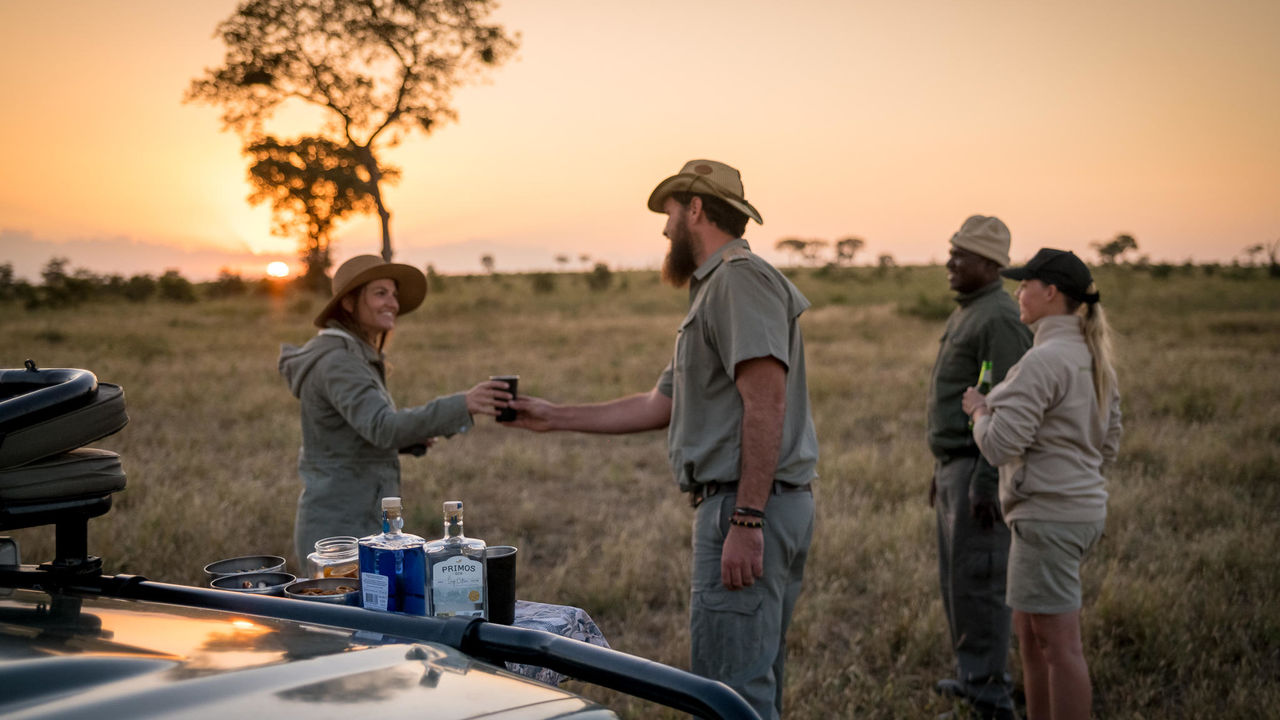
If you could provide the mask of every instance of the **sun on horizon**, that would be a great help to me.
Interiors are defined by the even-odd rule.
[[[282,278],[287,277],[290,273],[290,269],[287,263],[280,261],[273,261],[268,264],[266,268],[267,275],[274,278]]]

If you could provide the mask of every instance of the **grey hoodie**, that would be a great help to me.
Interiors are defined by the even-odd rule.
[[[278,366],[293,395],[301,401],[302,446],[298,466],[304,486],[299,502],[294,545],[300,564],[313,549],[316,540],[335,535],[363,536],[377,532],[380,526],[380,497],[400,494],[398,449],[423,442],[429,438],[464,432],[473,424],[463,393],[444,396],[422,406],[398,410],[385,386],[385,365],[381,354],[341,329],[331,325],[301,347],[282,345]]]

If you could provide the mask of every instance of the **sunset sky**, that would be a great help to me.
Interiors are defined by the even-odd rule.
[[[460,120],[383,153],[383,159],[404,169],[401,184],[387,191],[397,260],[450,272],[480,272],[480,255],[493,254],[498,270],[555,269],[558,253],[622,267],[656,267],[666,249],[662,218],[647,211],[644,201],[656,183],[696,156],[722,160],[742,169],[747,195],[766,221],[746,236],[768,258],[781,237],[866,239],[859,263],[888,252],[901,263],[941,261],[950,236],[970,213],[997,214],[1012,228],[1015,261],[1045,245],[1093,256],[1089,244],[1128,232],[1153,260],[1231,261],[1247,246],[1280,240],[1280,3],[1275,0],[1050,0],[858,0],[728,1],[507,0],[495,17],[523,38],[518,56],[454,98]],[[222,61],[224,49],[213,31],[236,7],[234,0],[60,0],[53,2],[0,2],[0,259],[31,280],[54,254],[97,273],[158,273],[174,267],[191,279],[209,279],[223,266],[257,278],[273,259],[295,263],[295,241],[272,236],[269,210],[250,207],[239,138],[221,129],[218,108],[180,102],[191,80]],[[370,216],[340,225],[333,252],[337,261],[381,247],[376,219]]]

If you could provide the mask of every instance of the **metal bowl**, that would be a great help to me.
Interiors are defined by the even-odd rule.
[[[204,567],[204,571],[211,580],[221,577],[240,573],[259,572],[284,572],[285,562],[283,557],[272,555],[252,555],[220,560],[209,564]]]
[[[292,583],[284,588],[284,596],[289,598],[333,604],[356,606],[360,605],[360,585],[357,579],[343,577],[331,577],[327,578],[303,579]],[[336,592],[341,587],[353,588],[345,592]],[[320,590],[323,594],[315,592]]]
[[[223,576],[215,579],[211,583],[211,587],[218,589],[235,591],[254,594],[281,596],[285,587],[296,580],[295,576],[284,572],[249,572]]]

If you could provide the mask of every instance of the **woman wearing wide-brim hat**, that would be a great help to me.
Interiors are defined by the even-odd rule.
[[[1002,512],[1012,534],[1005,593],[1019,640],[1028,717],[1063,719],[1089,717],[1092,692],[1081,640],[1081,560],[1103,534],[1107,496],[1102,468],[1116,458],[1121,434],[1120,397],[1111,358],[1110,331],[1089,268],[1070,251],[1042,249],[1024,266],[1001,270],[1002,276],[1021,281],[1017,292],[1021,320],[1034,330],[1033,345],[985,397],[970,387],[963,396],[963,407],[974,419],[973,436],[984,457],[999,470],[999,491]]]
[[[428,292],[424,273],[409,265],[385,262],[375,255],[360,255],[340,265],[332,280],[332,296],[313,321],[321,331],[302,347],[283,344],[278,367],[301,406],[302,444],[298,466],[304,489],[299,497],[295,533],[297,561],[303,564],[318,540],[333,536],[365,536],[379,531],[381,521],[380,498],[400,495],[400,449],[429,446],[434,438],[455,435],[472,427],[474,414],[496,416],[511,397],[505,382],[486,380],[466,391],[440,397],[424,405],[398,410],[386,387],[383,348],[399,316],[420,306]]]

